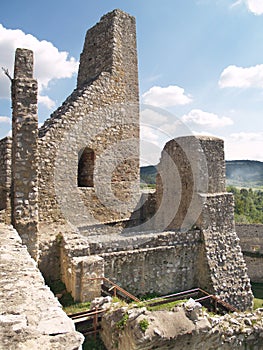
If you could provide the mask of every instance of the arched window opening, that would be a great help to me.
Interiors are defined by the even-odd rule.
[[[78,169],[78,187],[93,187],[94,185],[94,178],[93,180],[94,175],[95,155],[94,151],[90,148],[86,147],[82,153],[79,158]]]

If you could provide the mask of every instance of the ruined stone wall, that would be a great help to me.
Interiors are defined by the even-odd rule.
[[[177,246],[161,247],[124,251],[126,252],[102,254],[104,261],[105,276],[114,281],[133,294],[137,296],[141,296],[152,293],[156,293],[162,295],[170,294],[177,291],[187,290],[196,286],[195,263],[195,258],[198,253],[199,245],[194,242],[186,242]]]
[[[236,231],[238,236],[240,240],[240,244],[243,252],[263,254],[263,224],[236,224]]]
[[[39,191],[40,201],[40,222],[55,222],[67,220],[78,226],[82,224],[91,224],[128,217],[134,208],[139,187],[139,123],[137,60],[135,22],[134,18],[116,9],[111,13],[103,17],[97,25],[87,32],[84,48],[81,56],[77,88],[58,110],[54,112],[39,131],[40,169]],[[95,152],[94,178],[94,186],[84,187],[77,187],[78,162],[82,152],[87,147]]]
[[[248,274],[252,282],[263,283],[263,272],[262,268],[263,260],[263,224],[237,224],[236,227],[237,234],[240,240],[241,247],[246,263],[248,270]]]
[[[204,251],[204,257],[202,261],[206,263],[200,267],[200,276],[204,277],[202,283],[204,287],[209,286],[208,290],[222,299],[241,310],[245,310],[252,307],[253,297],[249,278],[245,261],[239,244],[239,240],[235,231],[233,218],[234,208],[233,198],[231,194],[219,194],[207,195],[205,200],[201,218],[202,223],[200,227],[203,235]]]
[[[12,117],[12,190],[11,194],[12,218],[12,223],[21,236],[23,243],[27,245],[29,252],[36,260],[38,256],[38,239],[37,235],[38,231],[38,150],[37,143],[38,134],[37,97],[37,82],[33,78],[33,52],[26,49],[17,49],[15,58],[14,77],[12,81],[12,106],[13,110]]]
[[[142,233],[138,235],[127,235],[93,236],[83,237],[77,233],[63,234],[60,253],[62,272],[61,278],[66,285],[68,291],[72,292],[74,299],[84,301],[100,295],[100,281],[92,281],[88,278],[105,276],[125,289],[136,295],[143,295],[151,293],[165,294],[192,288],[198,286],[198,279],[196,267],[198,253],[200,249],[200,231],[194,230],[183,234],[171,232],[157,233]]]
[[[10,226],[0,224],[0,238],[1,242],[0,253],[1,257],[0,262],[1,277],[0,284],[0,349],[43,349],[47,350],[60,349],[74,350],[79,349],[83,341],[83,337],[80,333],[76,332],[73,323],[62,310],[61,305],[50,290],[45,284],[43,278],[36,265],[36,262],[30,257],[17,232]]]
[[[223,315],[225,316],[209,313],[200,304],[190,300],[175,307],[170,311],[163,310],[155,311],[148,311],[146,307],[140,307],[132,308],[129,306],[123,306],[118,308],[116,304],[102,316],[102,329],[101,336],[107,349],[110,350],[150,350],[154,349],[159,350],[227,350],[261,350],[263,341],[263,324],[262,322],[263,310],[259,309],[252,313],[234,313]],[[116,327],[120,323],[123,327]],[[125,324],[123,321],[125,317]]]
[[[216,193],[225,192],[225,176],[224,153],[224,145],[222,140],[213,137],[197,136],[188,136],[174,139],[167,142],[162,152],[161,160],[157,167],[158,171],[156,182],[156,197],[158,212],[157,220],[155,225],[163,226],[167,229],[176,230],[188,230],[195,224],[202,209],[202,202],[199,202],[198,193]]]
[[[60,248],[61,274],[61,279],[64,283],[68,292],[70,292],[75,301],[85,302],[87,301],[91,301],[95,298],[101,296],[101,286],[102,280],[90,280],[93,278],[104,277],[104,262],[102,258],[97,255],[90,256],[89,241],[84,237],[80,236],[78,232],[67,232],[61,237]]]
[[[223,141],[215,137],[187,136],[169,141],[164,148],[158,170],[156,191],[157,205],[156,223],[158,228],[167,227],[171,229],[184,231],[196,226],[201,232],[202,244],[197,258],[198,286],[218,296],[222,299],[242,310],[252,307],[253,297],[244,259],[235,230],[234,221],[234,207],[232,194],[226,193],[225,186],[224,147]]]
[[[201,243],[200,233],[199,229],[186,232],[182,233],[174,232],[142,232],[138,234],[127,234],[123,233],[120,235],[114,235],[106,237],[97,236],[93,237],[88,237],[90,253],[93,254],[98,254],[120,252],[149,248],[150,247],[161,247],[182,246],[189,243],[195,245]]]
[[[0,211],[4,211],[2,214],[2,221],[10,224],[11,218],[11,205],[10,201],[11,191],[11,160],[12,144],[12,140],[10,136],[0,140]]]

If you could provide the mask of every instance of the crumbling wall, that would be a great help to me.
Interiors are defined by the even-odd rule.
[[[40,206],[40,222],[61,222],[67,220],[78,226],[82,224],[91,224],[125,218],[129,217],[136,204],[139,187],[139,123],[136,36],[135,19],[120,10],[116,10],[102,17],[100,22],[87,32],[83,51],[81,55],[77,88],[68,98],[58,110],[54,112],[39,131],[40,167],[40,180],[39,184]],[[83,151],[87,147],[94,152],[95,160],[93,186],[78,187],[78,163]]]
[[[0,211],[3,211],[1,217],[3,222],[7,223],[11,223],[11,205],[10,201],[11,191],[11,158],[12,144],[12,140],[10,136],[0,140]]]
[[[17,49],[15,58],[14,77],[12,81],[12,106],[13,110],[12,119],[12,135],[13,139],[12,146],[12,190],[11,195],[12,217],[12,223],[21,236],[23,242],[27,247],[31,255],[37,260],[38,254],[38,160],[38,134],[37,97],[37,82],[33,78],[33,51],[25,49]]]
[[[138,78],[135,18],[119,10],[115,10],[101,18],[100,22],[87,32],[83,51],[81,55],[77,87],[61,106],[51,116],[39,130],[39,199],[40,245],[45,247],[45,252],[40,255],[41,269],[45,275],[49,274],[48,268],[42,261],[48,261],[48,246],[56,247],[56,236],[51,232],[49,237],[41,232],[47,230],[43,227],[52,223],[61,224],[70,223],[77,227],[98,224],[128,218],[136,205],[139,193],[139,133]],[[82,154],[88,149],[92,158],[93,179],[89,179],[86,186],[77,186],[86,183],[78,181],[80,161]]]
[[[150,350],[154,349],[165,350],[235,350],[261,350],[263,341],[262,309],[259,309],[252,313],[235,313],[227,314],[223,316],[210,313],[203,309],[201,304],[197,303],[191,300],[174,307],[171,311],[162,310],[156,311],[148,311],[146,307],[139,307],[133,308],[126,306],[118,308],[116,304],[102,316],[102,329],[101,336],[108,350]]]
[[[237,234],[240,240],[240,244],[246,263],[248,270],[248,274],[252,282],[261,283],[263,282],[263,271],[262,267],[263,261],[263,224],[237,224],[236,227]]]
[[[205,289],[231,304],[242,310],[252,307],[253,297],[244,259],[235,230],[234,221],[234,207],[232,194],[226,193],[225,186],[224,147],[223,141],[215,137],[187,136],[169,141],[164,148],[158,170],[156,193],[157,205],[156,223],[157,227],[183,231],[188,230],[192,227],[196,227],[201,230],[202,246],[197,257],[198,287]]]
[[[88,240],[84,237],[80,236],[79,233],[68,232],[63,234],[61,238],[60,247],[61,273],[61,279],[65,284],[67,291],[71,293],[74,300],[82,302],[91,301],[95,298],[101,296],[101,286],[102,280],[97,280],[93,278],[100,278],[104,277],[104,260],[97,255],[90,255],[90,252]]]
[[[195,263],[195,258],[198,253],[199,245],[194,242],[184,242],[184,244],[179,243],[175,246],[164,246],[150,247],[146,249],[131,250],[127,251],[112,253],[106,253],[101,255],[104,261],[105,276],[117,283],[136,296],[142,296],[153,293],[161,295],[170,294],[177,291],[187,290],[196,286]]]
[[[225,301],[241,310],[245,310],[252,307],[253,301],[253,296],[247,270],[246,264],[239,244],[239,240],[235,231],[233,216],[234,210],[233,196],[228,193],[223,194],[215,194],[207,195],[204,201],[204,207],[201,216],[201,229],[203,237],[205,255],[199,270],[207,277],[202,282],[205,288],[207,283],[211,287],[206,289],[218,296]]]
[[[68,235],[64,233],[61,244],[61,254],[62,280],[66,284],[67,290],[72,292],[74,299],[83,301],[91,299],[100,295],[101,281],[91,280],[91,278],[106,277],[137,296],[151,293],[166,294],[196,287],[198,278],[196,268],[196,260],[200,247],[200,233],[197,229],[183,234],[171,232],[158,233],[142,233],[138,235],[121,236],[117,235],[107,236],[82,237],[77,233]]]

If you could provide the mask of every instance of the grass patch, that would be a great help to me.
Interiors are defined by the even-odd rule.
[[[160,311],[164,310],[166,311],[170,311],[175,307],[182,304],[188,300],[178,300],[176,301],[175,301],[159,305],[152,305],[154,306],[149,305],[145,305],[147,309],[147,310],[152,311]]]
[[[66,290],[65,284],[60,280],[54,280],[56,281],[51,281],[47,282],[47,284],[50,288],[53,293],[58,296],[59,294],[59,301],[63,307],[63,309],[67,314],[71,314],[87,310],[89,310],[90,306],[90,302],[80,303],[74,301],[70,293],[69,294]]]
[[[73,304],[63,307],[63,309],[68,315],[71,314],[77,313],[82,311],[89,310],[90,308],[90,302],[80,303],[74,303],[73,301]]]
[[[259,309],[257,308],[262,308],[263,306],[263,299],[254,298],[254,302],[253,306],[254,310]]]
[[[151,300],[152,299],[159,298],[160,296],[161,295],[155,292],[151,293],[149,293],[145,295],[144,295],[141,297],[140,298],[141,301]]]
[[[263,283],[251,283],[253,293],[254,297],[254,310],[258,308],[262,308],[263,306]]]
[[[147,310],[150,311],[163,311],[161,310],[171,311],[175,306],[180,305],[181,305],[188,300],[180,300],[164,303],[166,304],[156,305],[150,305],[155,303],[154,302],[153,300],[146,300],[144,301],[138,302],[134,302],[130,304],[130,307],[135,307],[139,308],[146,307]],[[163,301],[166,299],[159,298],[158,301]]]

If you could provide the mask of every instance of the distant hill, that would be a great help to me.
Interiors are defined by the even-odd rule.
[[[263,186],[263,162],[258,161],[244,160],[236,160],[232,161],[226,161],[226,173],[227,185],[230,185],[238,187],[243,187],[254,188]],[[155,184],[156,176],[156,166],[146,166],[140,168],[141,180],[142,183]]]
[[[145,167],[140,167],[140,175],[141,183],[151,184],[155,184],[156,182],[156,177],[157,171],[155,166],[143,166]]]
[[[263,162],[258,161],[244,160],[236,160],[232,161],[226,161],[226,176],[228,185],[232,185],[238,187],[259,187],[263,186]]]

